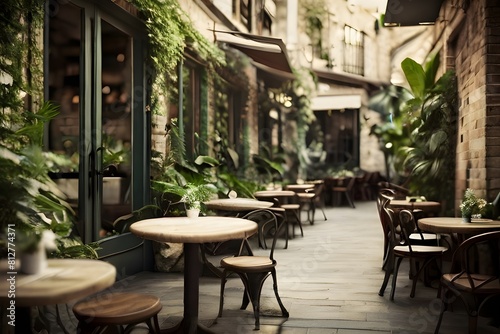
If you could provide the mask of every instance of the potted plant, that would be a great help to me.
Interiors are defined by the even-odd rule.
[[[180,201],[184,203],[186,209],[186,213],[188,217],[197,217],[202,209],[202,203],[209,200],[216,193],[217,189],[213,184],[198,184],[188,183],[183,189],[183,193],[182,197]]]
[[[480,198],[475,194],[473,189],[467,188],[464,195],[462,202],[460,205],[461,214],[464,222],[471,222],[472,216],[477,214],[481,214],[482,209],[484,208],[487,203],[484,199]]]

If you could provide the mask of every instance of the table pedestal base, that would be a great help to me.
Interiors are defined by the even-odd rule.
[[[198,317],[199,305],[199,279],[202,269],[202,264],[199,260],[200,245],[196,243],[184,243],[184,263],[185,267],[184,272],[184,316],[182,321],[175,327],[161,330],[161,333],[174,333],[193,334],[197,333],[204,334],[216,334],[205,326],[199,323]]]

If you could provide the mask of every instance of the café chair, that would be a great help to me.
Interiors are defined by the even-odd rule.
[[[379,220],[381,224],[383,233],[383,258],[382,267],[385,271],[388,258],[390,243],[391,233],[391,229],[389,225],[391,223],[387,214],[383,211],[387,205],[393,197],[394,191],[390,189],[385,188],[380,190],[379,191],[376,202],[377,206],[377,211],[379,216]]]
[[[441,258],[443,254],[449,248],[442,246],[428,246],[412,244],[410,236],[415,230],[416,226],[412,212],[408,210],[401,210],[399,213],[399,222],[401,230],[399,242],[396,237],[397,234],[395,222],[394,211],[386,207],[383,211],[387,217],[391,231],[390,236],[390,245],[384,280],[378,295],[383,296],[392,271],[392,286],[390,300],[394,300],[398,271],[401,263],[404,258],[409,259],[411,271],[415,268],[415,273],[410,272],[410,276],[412,280],[412,287],[410,295],[412,299],[415,295],[416,285],[421,273],[424,271],[431,262],[437,262],[439,268],[441,264]]]
[[[319,183],[314,185],[314,188],[308,189],[303,193],[297,193],[299,200],[301,204],[301,210],[306,211],[307,215],[307,219],[312,226],[314,224],[315,216],[316,209],[319,208],[322,212],[325,221],[327,218],[324,209],[325,205],[324,200],[324,183]]]
[[[340,180],[330,188],[331,193],[333,198],[332,199],[332,204],[337,196],[339,204],[342,198],[342,194],[343,194],[352,208],[355,208],[353,197],[353,192],[356,179],[355,177],[348,177]]]
[[[102,293],[80,301],[73,306],[73,312],[78,321],[77,333],[86,334],[94,333],[102,331],[111,326],[115,327],[118,333],[129,333],[137,325],[141,323],[146,323],[150,333],[160,333],[160,329],[158,321],[158,314],[162,308],[161,300],[158,297],[146,294],[134,293]]]
[[[295,236],[295,229],[298,225],[302,238],[304,235],[303,228],[301,218],[301,205],[299,197],[296,192],[295,195],[291,197],[289,197],[285,203],[281,203],[280,206],[281,208],[285,209],[285,215],[289,225],[291,225],[292,229],[292,238],[296,237]]]
[[[488,302],[492,301],[495,297],[497,306],[500,298],[500,264],[499,260],[500,252],[500,231],[494,231],[477,235],[470,238],[461,243],[453,254],[452,263],[452,273],[443,274],[440,281],[441,310],[435,330],[435,334],[438,334],[444,313],[452,302],[460,300],[464,303],[468,316],[468,334],[476,334],[477,328],[478,317],[484,307],[488,308]]]
[[[276,268],[277,263],[273,256],[280,228],[276,218],[271,225],[267,224],[267,228],[274,228],[275,233],[273,235],[269,256],[254,256],[251,250],[250,244],[248,239],[244,239],[241,244],[238,254],[234,256],[223,258],[220,263],[223,270],[221,278],[220,303],[218,317],[222,317],[223,306],[224,302],[224,291],[227,278],[231,273],[236,273],[242,281],[245,288],[241,308],[242,310],[246,309],[250,301],[251,302],[255,319],[255,330],[260,330],[260,298],[263,285],[266,279],[271,275],[273,280],[273,287],[276,298],[282,312],[282,316],[288,318],[289,314],[281,301],[278,291]],[[258,220],[259,216],[249,215],[245,218],[252,220]],[[245,253],[249,255],[242,255]]]
[[[394,191],[395,192],[394,199],[406,199],[406,197],[410,195],[410,190],[402,186],[392,183],[385,181],[381,181],[377,184],[380,190],[381,189],[390,189]]]

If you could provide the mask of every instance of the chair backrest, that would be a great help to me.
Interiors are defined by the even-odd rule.
[[[412,251],[410,235],[414,233],[417,229],[416,228],[416,224],[415,219],[411,211],[406,209],[399,210],[399,224],[401,228],[401,239],[402,243],[409,246],[410,252]],[[423,241],[423,237],[421,235],[422,239]]]
[[[380,190],[384,188],[394,190],[394,198],[397,199],[405,199],[410,193],[409,189],[406,188],[402,186],[385,181],[381,181],[377,184]]]
[[[399,244],[401,236],[396,227],[395,217],[395,213],[392,209],[387,207],[387,201],[386,203],[382,208],[382,216],[381,216],[384,222],[383,223],[387,229],[387,235],[391,248]]]
[[[275,214],[270,210],[266,209],[260,209],[249,212],[241,218],[255,221],[258,225],[258,234],[262,233],[264,238],[267,233],[272,233],[272,245],[270,251],[269,258],[274,262],[274,250],[276,245],[277,239],[280,235],[279,230],[280,226],[277,218]],[[249,243],[247,238],[243,240],[238,256],[242,254],[243,248],[249,248],[251,254],[253,254],[251,247]]]
[[[356,178],[354,177],[349,177],[344,180],[344,183],[346,187],[346,191],[348,191],[348,192],[352,190],[355,184]]]
[[[494,231],[481,234],[471,237],[462,242],[453,254],[452,263],[452,271],[462,274],[466,274],[473,290],[495,279],[500,279],[500,231]],[[491,276],[489,280],[476,282],[468,275],[472,274],[479,274]]]
[[[379,216],[380,221],[383,229],[384,234],[387,235],[390,231],[388,224],[389,222],[389,217],[388,219],[387,214],[384,210],[386,209],[384,209],[390,201],[392,199],[393,191],[389,189],[382,189],[379,193],[377,197],[377,208]]]

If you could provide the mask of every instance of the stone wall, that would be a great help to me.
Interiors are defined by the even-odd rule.
[[[455,181],[456,191],[455,204],[457,209],[466,188],[472,188],[476,190],[477,195],[492,201],[500,189],[500,75],[496,74],[500,71],[500,5],[497,1],[487,0],[472,1],[462,8],[451,5],[457,1],[444,1],[441,13],[442,20],[436,24],[436,34],[438,41],[436,48],[441,48],[445,51],[446,67],[455,69],[458,81],[459,109],[457,117],[456,177]]]

